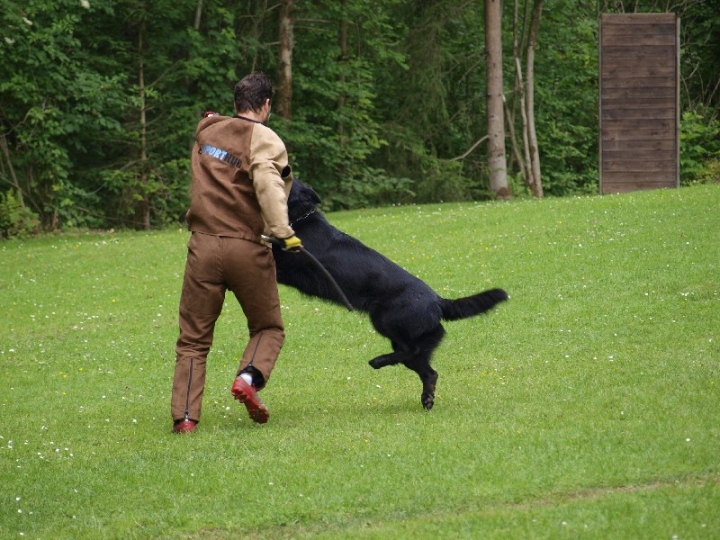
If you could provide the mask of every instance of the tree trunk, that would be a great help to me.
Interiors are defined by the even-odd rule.
[[[139,60],[138,69],[138,80],[140,103],[140,173],[139,186],[140,190],[139,197],[135,211],[135,227],[138,229],[150,230],[150,215],[149,194],[147,193],[148,177],[148,144],[146,110],[146,93],[144,67],[144,37],[146,29],[144,20],[141,24],[138,39],[138,56]]]
[[[16,190],[19,206],[24,207],[25,206],[23,193],[14,170],[6,137],[4,133],[0,133],[0,148],[7,163],[10,178],[7,182]]]
[[[530,188],[534,196],[539,198],[543,197],[543,191],[537,138],[535,126],[534,109],[534,54],[539,28],[541,13],[543,4],[543,0],[535,0],[534,2],[527,47],[526,60],[526,76],[527,80],[526,91],[526,103],[527,129],[529,157],[530,160],[529,165],[532,181]]]
[[[345,13],[346,0],[342,0],[341,3],[343,8],[340,23],[339,30],[338,43],[340,51],[340,55],[338,60],[340,64],[340,77],[339,75],[340,91],[337,100],[337,107],[340,119],[337,126],[338,139],[341,150],[346,142],[345,126],[342,120],[342,113],[346,103],[345,88],[346,81],[345,66],[348,60],[348,24]]]
[[[517,98],[519,101],[521,117],[521,130],[522,138],[523,160],[522,170],[523,176],[527,185],[532,191],[534,182],[530,151],[528,121],[528,111],[526,97],[526,87],[523,78],[520,56],[515,58],[517,93]]]
[[[490,188],[498,198],[508,198],[512,196],[507,180],[504,121],[504,102],[502,56],[502,37],[501,33],[502,11],[501,0],[485,0],[486,48],[487,59],[486,63],[487,79],[487,116],[489,181]]]
[[[519,8],[520,0],[514,0],[513,29],[513,49],[512,53],[515,77],[514,82],[512,105],[512,110],[506,105],[506,118],[512,146],[512,150],[525,183],[529,186],[530,182],[528,167],[529,157],[526,153],[527,146],[526,141],[526,115],[523,79],[521,64],[523,46],[520,41],[524,41],[524,24],[520,27],[519,20]],[[518,110],[519,108],[521,121],[520,134],[522,144],[519,144],[515,126]]]
[[[194,26],[193,26],[196,31],[198,31],[200,27],[202,17],[203,5],[203,0],[198,0],[198,4],[197,2],[195,17]]]
[[[282,0],[281,5],[279,36],[279,44],[278,80],[276,96],[274,102],[274,109],[281,118],[288,122],[292,120],[292,60],[294,41],[293,33],[294,27],[294,0]]]

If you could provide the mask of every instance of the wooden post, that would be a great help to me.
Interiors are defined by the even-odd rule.
[[[672,13],[657,14],[603,14],[601,18],[600,59],[600,190],[601,194],[679,186],[679,19]]]

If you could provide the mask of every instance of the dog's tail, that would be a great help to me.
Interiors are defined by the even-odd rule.
[[[509,298],[507,294],[504,290],[498,288],[489,290],[470,296],[453,300],[445,299],[441,299],[442,318],[449,321],[463,319],[470,317],[489,311],[498,303],[505,301]]]

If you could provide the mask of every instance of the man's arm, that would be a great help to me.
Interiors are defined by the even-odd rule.
[[[250,174],[266,226],[265,232],[270,236],[282,239],[293,236],[294,232],[288,222],[287,199],[292,181],[286,149],[280,138],[271,130],[263,125],[259,124],[254,127],[251,141]]]

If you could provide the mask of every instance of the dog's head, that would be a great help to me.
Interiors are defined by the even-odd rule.
[[[321,200],[317,193],[309,186],[294,178],[288,201],[288,208],[289,218],[291,223],[305,216],[315,210],[317,205],[321,204]]]

